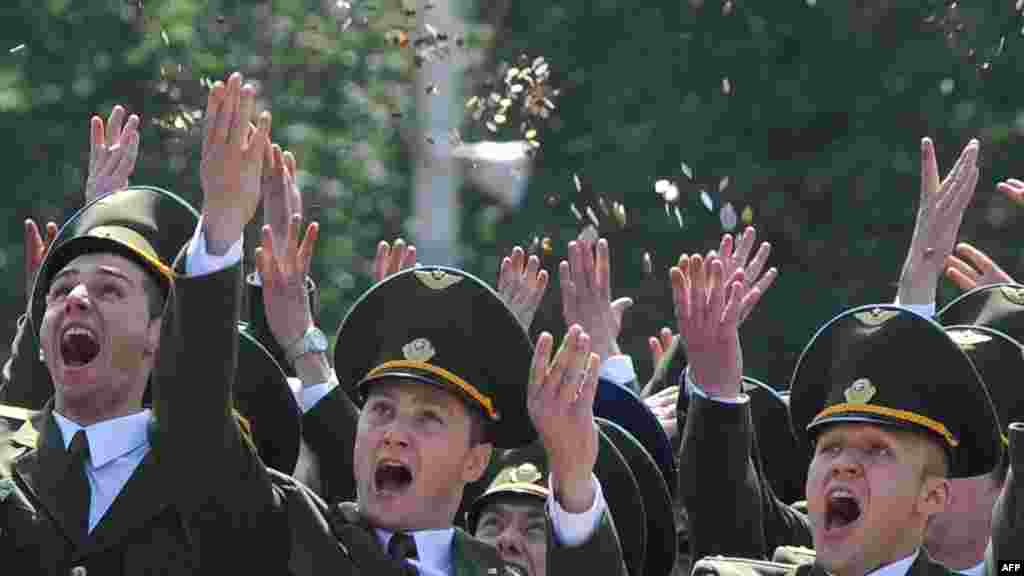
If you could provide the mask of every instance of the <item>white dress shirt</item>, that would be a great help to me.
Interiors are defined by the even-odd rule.
[[[596,477],[592,475],[595,491],[595,498],[589,510],[578,514],[566,512],[552,495],[548,497],[546,507],[554,530],[556,541],[565,546],[579,546],[586,542],[597,528],[606,506],[600,483]],[[454,527],[445,529],[412,531],[408,532],[416,542],[418,560],[408,560],[418,569],[421,576],[450,576],[453,571],[451,555]],[[393,533],[383,530],[375,530],[382,546],[385,550]],[[549,490],[554,491],[549,479]]]
[[[83,428],[55,411],[53,414],[63,437],[64,446],[67,451],[75,434],[84,428],[89,447],[89,459],[86,465],[86,473],[91,491],[88,528],[90,532],[96,527],[136,469],[149,451],[148,429],[152,411],[147,409],[130,415],[103,421]]]
[[[54,410],[53,414],[61,432],[66,450],[78,430],[84,429],[89,447],[89,460],[86,466],[86,474],[90,485],[91,493],[89,512],[89,532],[96,527],[150,449],[148,437],[148,428],[152,413],[147,409],[137,413],[96,423],[83,428]],[[201,218],[187,250],[186,263],[186,273],[191,277],[215,272],[240,262],[242,255],[242,239],[238,240],[224,256],[214,256],[207,253]]]
[[[907,557],[887,565],[883,566],[868,574],[867,576],[906,576],[910,568],[919,555],[919,550]]]

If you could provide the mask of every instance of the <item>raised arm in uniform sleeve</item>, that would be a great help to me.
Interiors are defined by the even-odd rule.
[[[595,489],[595,497],[590,509],[578,514],[569,513],[562,508],[553,496],[549,496],[546,507],[549,525],[548,530],[547,564],[549,574],[560,574],[576,572],[603,575],[625,575],[625,566],[620,542],[604,497],[601,485],[596,477],[592,477]],[[553,486],[548,488],[554,494]]]
[[[1003,489],[994,507],[992,522],[992,544],[993,558],[997,563],[989,569],[993,572],[990,576],[996,576],[1001,562],[1012,561],[1020,561],[1024,553],[1024,486],[1020,480],[1020,475],[1017,471],[1024,469],[1024,422],[1010,424],[1008,454],[1010,465]]]
[[[304,440],[318,460],[320,495],[329,503],[353,500],[355,496],[355,484],[353,464],[353,452],[359,416],[359,411],[342,385],[335,385],[329,392],[304,413],[302,423]]]
[[[241,302],[241,240],[225,257],[213,258],[206,253],[199,222],[196,235],[176,261],[177,276],[164,318],[160,355],[153,384],[154,410],[158,428],[153,454],[160,462],[183,512],[204,572],[214,567],[233,568],[242,571],[261,566],[272,572],[287,557],[288,522],[278,511],[278,502],[266,471],[249,441],[244,437],[232,413],[232,391],[238,355],[237,325]]]
[[[690,549],[694,561],[710,554],[768,559],[778,545],[811,545],[811,534],[806,517],[777,499],[755,461],[757,456],[756,442],[748,401],[725,402],[709,398],[697,388],[691,396],[680,448],[679,492],[688,513]]]

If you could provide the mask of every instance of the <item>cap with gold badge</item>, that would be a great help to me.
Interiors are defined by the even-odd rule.
[[[978,287],[961,295],[942,308],[936,315],[935,320],[945,326],[962,325],[976,325],[987,326],[998,330],[1020,342],[1024,342],[1024,284],[1001,283]]]
[[[360,395],[354,399],[361,404],[370,385],[385,379],[412,379],[444,388],[457,395],[488,421],[491,441],[499,448],[514,448],[533,442],[536,434],[527,412],[526,399],[533,348],[528,335],[495,291],[483,281],[462,270],[438,266],[419,266],[396,273],[373,286],[353,305],[338,331],[334,357],[339,381],[353,387]]]
[[[594,474],[598,478],[617,532],[628,572],[632,576],[640,576],[644,574],[647,521],[641,490],[626,458],[609,436],[599,429],[599,449]],[[504,498],[532,498],[542,505],[547,500],[549,493],[547,462],[543,448],[539,441],[520,448],[502,451],[493,458],[482,480],[487,489],[471,503],[466,514],[466,526],[471,533],[475,533],[482,514],[488,505]]]
[[[194,232],[200,215],[186,200],[164,189],[148,186],[133,186],[101,197],[88,204],[71,217],[58,232],[37,276],[32,295],[32,324],[37,335],[46,306],[46,294],[53,278],[63,267],[81,255],[100,252],[117,254],[137,263],[156,280],[166,296],[174,279],[173,262]],[[288,385],[286,376],[272,356],[247,332],[245,324],[239,324],[239,353],[234,392],[237,407],[265,463],[280,470],[290,471],[297,462],[301,429],[301,410]],[[14,380],[8,385],[17,388],[25,386],[41,386],[46,383]],[[37,394],[22,394],[18,397],[43,398]],[[147,387],[144,403],[148,404],[150,391]],[[41,405],[27,407],[41,410]],[[52,385],[46,387],[47,392],[52,392]]]
[[[993,469],[1001,454],[1001,439],[993,404],[980,376],[967,356],[936,322],[903,308],[891,305],[877,305],[857,308],[842,313],[820,329],[803,351],[792,378],[790,404],[791,419],[796,434],[810,441],[826,425],[845,422],[865,422],[918,431],[929,435],[942,445],[950,457],[950,476],[954,478],[982,475]]]
[[[1024,371],[1024,345],[1006,334],[995,329],[983,326],[946,326],[946,332],[971,360],[984,381],[999,418],[999,423],[1005,434],[1011,422],[1024,421],[1024,389],[1019,380]]]

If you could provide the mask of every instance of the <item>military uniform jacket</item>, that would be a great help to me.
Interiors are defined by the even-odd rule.
[[[73,567],[82,566],[91,574],[167,574],[284,573],[289,554],[286,513],[262,463],[242,435],[231,413],[231,391],[238,347],[236,332],[241,291],[239,264],[224,270],[199,277],[179,277],[165,313],[161,346],[154,379],[154,421],[150,427],[150,450],[113,502],[108,512],[90,534],[80,539],[68,534],[65,518],[54,500],[56,451],[64,451],[59,432],[49,408],[40,413],[34,427],[41,432],[37,448],[20,455],[13,464],[12,476],[17,488],[0,505],[0,559],[24,574],[68,574]]]
[[[547,570],[549,574],[568,574],[573,573],[622,576],[626,574],[620,544],[610,515],[606,511],[599,526],[588,541],[577,547],[563,547],[555,541],[553,527],[548,522]],[[414,572],[390,559],[383,550],[374,531],[359,515],[358,506],[353,501],[332,505],[329,517],[332,532],[337,537],[340,549],[350,556],[362,574],[413,576]],[[456,526],[452,543],[453,576],[476,576],[515,575],[521,573],[502,560],[496,548],[475,538]]]
[[[690,400],[690,408],[683,434],[679,470],[679,491],[689,514],[691,550],[695,559],[711,555],[735,556],[750,558],[769,558],[776,547],[786,545],[813,546],[809,521],[806,515],[779,500],[772,491],[759,465],[749,405],[720,403],[694,395]],[[1024,491],[1012,470],[1024,465],[1024,426],[1014,425],[1011,430],[1011,471],[993,513],[992,549],[996,560],[1017,554],[1024,549]],[[919,567],[923,561],[923,553],[911,570],[912,574],[930,575],[939,573],[929,566]],[[995,576],[990,566],[989,575]]]
[[[829,576],[821,567],[810,563],[789,566],[773,562],[764,562],[738,558],[709,557],[699,562],[694,566],[692,576]],[[906,576],[955,576],[956,573],[933,561],[922,548],[917,558],[908,570]]]

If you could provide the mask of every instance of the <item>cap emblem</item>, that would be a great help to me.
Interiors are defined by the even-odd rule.
[[[1020,306],[1024,306],[1024,288],[1013,286],[1002,286],[1000,289],[1005,298],[1014,304]]]
[[[973,330],[957,330],[948,332],[950,337],[962,350],[967,351],[975,350],[976,345],[984,342],[991,341],[992,337]]]
[[[889,309],[875,308],[868,311],[856,313],[855,316],[860,322],[870,327],[875,327],[880,325],[899,315],[902,311]]]
[[[420,362],[427,362],[437,353],[431,342],[425,338],[418,338],[401,347],[405,359]]]
[[[421,283],[430,288],[438,291],[443,290],[463,280],[462,276],[451,274],[443,270],[430,270],[426,271],[414,271],[416,277]]]
[[[877,389],[868,378],[861,378],[856,380],[845,390],[844,395],[848,403],[855,404],[867,404],[873,397],[877,391]]]
[[[494,483],[495,486],[511,484],[536,484],[544,478],[535,464],[527,462],[505,470],[501,473]]]

